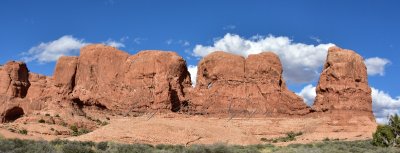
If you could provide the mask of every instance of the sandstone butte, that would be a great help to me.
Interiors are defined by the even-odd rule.
[[[368,84],[366,67],[361,56],[354,52],[336,47],[329,48],[327,58],[316,90],[317,96],[313,106],[307,106],[301,98],[287,88],[283,76],[282,65],[278,56],[271,52],[265,52],[244,57],[220,51],[209,54],[198,63],[197,84],[193,88],[185,60],[175,52],[148,50],[132,55],[112,47],[97,44],[83,47],[79,57],[62,57],[58,59],[53,77],[31,73],[24,62],[11,61],[0,67],[0,133],[6,137],[12,137],[49,140],[57,138],[63,138],[72,140],[115,141],[129,143],[162,143],[177,144],[225,142],[235,144],[251,144],[262,143],[259,138],[270,138],[280,136],[289,131],[300,131],[304,133],[298,141],[303,142],[318,141],[328,137],[347,140],[369,139],[376,126],[372,110],[371,90]],[[73,125],[81,129],[88,129],[93,132],[76,137],[72,136],[72,131],[68,128]],[[15,131],[26,129],[28,134],[22,135]]]

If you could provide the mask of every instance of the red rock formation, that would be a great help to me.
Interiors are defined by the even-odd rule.
[[[85,104],[90,105],[99,105],[103,107],[123,113],[136,112],[142,112],[158,110],[163,111],[169,110],[178,111],[182,103],[186,101],[184,94],[185,87],[190,87],[190,77],[186,67],[185,61],[175,53],[171,52],[157,51],[144,51],[132,56],[115,48],[102,45],[90,45],[81,49],[81,55],[80,55],[76,73],[75,84],[73,95]]]
[[[24,114],[23,110],[20,105],[20,98],[26,97],[29,86],[30,88],[30,83],[28,79],[29,75],[29,72],[27,68],[25,63],[21,62],[10,61],[0,68],[0,111],[1,121],[4,122],[12,121],[20,117]]]
[[[11,97],[17,97],[22,98],[26,96],[28,89],[30,85],[28,78],[29,76],[29,72],[27,68],[25,63],[21,62],[18,62],[12,61],[7,63],[2,67],[0,69],[0,95],[3,95]]]
[[[78,63],[78,57],[74,57],[64,56],[58,59],[53,77],[54,79],[54,84],[56,87],[60,87],[62,89],[61,93],[67,93],[72,92],[73,89],[75,84],[75,79],[76,71]]]
[[[222,116],[282,115],[304,115],[311,112],[299,96],[288,90],[282,76],[282,66],[278,56],[270,52],[251,55],[247,58],[223,52],[215,52],[202,59],[198,66],[197,86],[192,88],[186,64],[182,57],[173,52],[159,51],[142,51],[134,55],[103,45],[90,45],[81,49],[81,55],[77,57],[62,57],[58,60],[53,78],[29,72],[25,64],[21,62],[10,62],[0,68],[0,114],[3,121],[10,121],[22,114],[30,114],[36,111],[58,111],[68,118],[76,119],[76,115],[81,116],[109,113],[119,115],[152,112],[184,112]],[[329,110],[338,110],[363,111],[372,116],[371,95],[367,80],[366,68],[361,56],[351,51],[331,47],[317,89],[317,97],[313,107],[314,111],[323,112]]]
[[[366,66],[362,57],[353,51],[349,50],[342,49],[337,47],[331,47],[328,52],[327,59],[320,77],[317,88],[316,87],[317,96],[312,108],[318,111],[337,110],[345,110],[364,111],[371,112],[370,114],[372,117],[372,105],[371,90],[368,84],[367,71]]]
[[[255,55],[251,55],[246,59],[240,56],[222,52],[214,52],[201,60],[198,66],[197,80],[197,84],[192,96],[191,101],[196,112],[212,114],[229,114],[233,115],[254,114],[303,114],[308,113],[307,107],[301,98],[288,90],[282,77],[282,66],[278,57],[272,53],[263,53]]]

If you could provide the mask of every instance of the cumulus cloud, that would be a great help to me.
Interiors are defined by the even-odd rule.
[[[192,85],[194,87],[196,84],[197,71],[198,67],[193,65],[189,65],[188,68],[189,73],[190,73]]]
[[[389,115],[398,114],[400,113],[399,108],[400,110],[400,97],[394,98],[393,98],[388,94],[383,91],[376,89],[372,87],[372,91],[371,96],[372,94],[373,107],[373,111],[375,116],[378,123],[387,123],[387,118]]]
[[[196,45],[192,53],[196,56],[203,57],[213,52],[218,50],[232,53],[246,57],[250,54],[255,54],[267,51],[271,51],[277,54],[281,59],[283,66],[285,79],[290,82],[303,83],[308,83],[316,80],[319,76],[319,72],[325,61],[328,48],[335,45],[331,43],[315,45],[312,45],[300,43],[296,43],[287,37],[280,36],[278,37],[270,35],[268,36],[263,36],[257,35],[247,39],[239,36],[239,35],[227,33],[223,38],[216,39],[213,45],[209,46],[200,45]]]
[[[40,63],[45,63],[55,61],[60,57],[63,56],[67,56],[78,55],[80,51],[80,48],[91,43],[86,42],[82,39],[79,39],[74,37],[70,35],[66,35],[61,37],[56,40],[48,42],[43,42],[38,45],[31,48],[26,52],[22,52],[22,60],[26,62],[36,61]],[[128,37],[124,37],[117,41],[110,39],[104,42],[103,43],[103,44],[111,46],[118,48],[125,47],[123,43],[124,40],[128,39]]]
[[[303,98],[304,102],[309,106],[311,106],[314,102],[314,100],[316,96],[316,87],[311,84],[310,84],[306,86],[298,93],[295,93],[298,95]]]
[[[385,72],[385,66],[391,62],[387,59],[377,57],[373,57],[365,60],[365,63],[367,67],[367,71],[368,75],[374,76],[372,75],[378,75],[383,76]]]
[[[24,57],[22,59],[27,62],[33,61],[36,60],[41,63],[43,63],[57,60],[60,56],[67,55],[74,55],[79,53],[79,49],[84,46],[88,44],[89,43],[85,43],[82,39],[73,38],[75,37],[68,35],[66,35],[56,40],[44,43],[41,43],[37,46],[31,48],[26,52],[22,53]]]

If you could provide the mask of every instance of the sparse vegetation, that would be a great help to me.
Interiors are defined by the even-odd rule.
[[[29,134],[27,133],[29,132],[25,129],[21,129],[23,130],[19,130],[18,133],[25,135]]]
[[[50,114],[46,113],[45,116],[50,116]]]
[[[75,136],[77,136],[85,134],[91,132],[89,129],[84,128],[80,128],[78,129],[76,125],[72,125],[71,127],[70,125],[70,130],[72,131],[72,135]]]
[[[388,147],[400,147],[400,117],[396,114],[389,117],[389,121],[387,125],[380,125],[378,126],[376,131],[373,135],[373,138],[372,143],[377,146]]]
[[[69,125],[65,122],[61,122],[60,125],[66,127]]]
[[[104,121],[101,123],[101,126],[104,126],[110,124],[108,122]]]
[[[45,123],[45,120],[43,119],[38,120],[39,123]]]
[[[59,114],[56,114],[55,117],[60,117]]]
[[[12,128],[8,128],[8,131],[12,132],[16,132],[16,130]]]
[[[268,152],[277,153],[308,153],[312,152],[319,153],[333,153],[331,152],[340,153],[344,152],[359,153],[365,153],[363,152],[372,153],[395,153],[400,152],[400,148],[394,147],[381,147],[372,145],[371,141],[326,141],[318,143],[308,144],[293,144],[286,146],[276,146],[269,144],[263,144],[243,146],[237,145],[218,144],[208,145],[191,145],[186,147],[181,145],[174,145],[160,144],[155,146],[146,144],[121,144],[110,142],[102,142],[98,143],[61,140],[54,140],[49,142],[45,141],[38,141],[14,139],[8,139],[0,138],[0,152],[26,152],[39,153],[43,152],[60,153],[162,153],[238,153],[264,153]]]
[[[272,143],[283,142],[287,142],[296,140],[296,137],[301,135],[304,133],[300,132],[289,132],[285,135],[287,136],[275,138],[269,139],[265,138],[261,138],[261,141],[266,142]]]

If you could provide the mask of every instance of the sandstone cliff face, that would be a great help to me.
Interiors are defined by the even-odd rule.
[[[222,52],[214,52],[201,60],[198,66],[197,80],[197,84],[191,98],[192,104],[196,112],[211,114],[220,114],[243,115],[262,114],[266,115],[281,114],[303,114],[308,113],[308,109],[302,99],[288,90],[282,77],[282,66],[278,57],[274,54],[270,52],[255,55],[251,55],[246,59],[240,56]]]
[[[136,112],[157,111],[179,111],[181,106],[186,101],[184,94],[185,88],[190,87],[190,77],[184,60],[175,53],[162,51],[142,51],[135,55],[131,56],[127,53],[118,50],[112,47],[101,45],[90,45],[82,48],[79,58],[76,72],[75,85],[73,92],[73,96],[81,101],[86,105],[96,105],[123,113]]]
[[[54,85],[61,88],[61,93],[71,93],[75,85],[75,81],[76,71],[78,63],[78,57],[63,56],[58,59],[53,77],[54,79]]]
[[[347,110],[364,111],[371,112],[370,115],[372,115],[372,105],[371,90],[368,84],[367,73],[366,66],[362,57],[353,51],[343,49],[336,47],[329,48],[327,59],[320,77],[317,88],[316,87],[317,96],[313,106],[314,109],[318,111],[339,110]]]
[[[20,103],[17,99],[26,97],[27,92],[30,85],[28,78],[29,77],[28,70],[25,63],[20,62],[10,61],[0,68],[0,113],[1,121],[4,122],[12,121],[22,116],[24,113],[21,107],[19,107]]]
[[[12,98],[16,97],[23,98],[26,96],[30,83],[28,79],[29,75],[29,72],[25,63],[21,62],[18,62],[12,61],[7,63],[1,68],[0,69],[0,95],[8,96],[8,97]]]
[[[89,45],[81,49],[80,57],[62,57],[58,60],[53,77],[49,77],[29,72],[25,64],[21,62],[9,62],[0,68],[0,114],[3,122],[12,121],[24,114],[31,114],[35,112],[56,112],[73,119],[77,116],[85,116],[108,113],[115,115],[137,115],[137,113],[159,113],[177,112],[193,114],[207,114],[213,116],[249,116],[300,115],[313,114],[300,97],[288,90],[282,75],[282,66],[278,56],[270,52],[251,55],[247,58],[224,52],[215,52],[202,59],[198,66],[197,87],[191,88],[190,76],[183,58],[173,52],[148,50],[132,55],[112,47],[101,45]],[[368,116],[372,116],[371,91],[368,85],[366,69],[362,57],[352,51],[342,49],[335,47],[329,49],[326,63],[317,88],[317,97],[312,109],[318,112],[331,111],[364,111]]]

